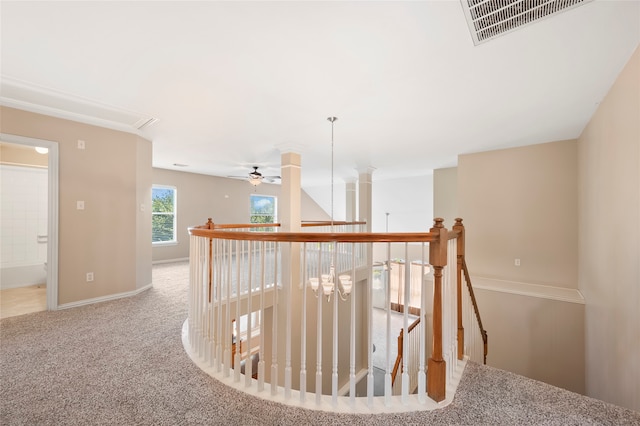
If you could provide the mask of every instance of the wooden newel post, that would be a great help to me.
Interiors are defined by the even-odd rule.
[[[434,227],[429,232],[438,234],[437,239],[429,244],[429,261],[434,270],[433,318],[433,343],[432,354],[428,361],[427,382],[427,395],[438,403],[446,398],[446,364],[443,358],[442,347],[442,276],[443,268],[447,263],[447,229],[444,227],[442,218],[436,218]]]
[[[454,231],[459,231],[459,234],[457,238],[457,280],[456,284],[457,290],[457,357],[461,361],[464,357],[464,331],[462,315],[463,310],[462,305],[463,296],[462,295],[462,286],[463,262],[465,251],[465,233],[464,226],[461,218],[456,218],[453,228]]]
[[[209,238],[208,264],[208,300],[210,304],[212,301],[212,238]],[[210,230],[214,230],[214,223],[212,218],[208,218],[206,225]]]

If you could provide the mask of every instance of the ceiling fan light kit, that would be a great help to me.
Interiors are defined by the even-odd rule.
[[[275,181],[281,179],[281,177],[276,175],[272,176],[265,176],[261,174],[258,170],[258,166],[252,166],[254,171],[249,172],[247,176],[229,176],[227,177],[243,179],[248,179],[249,183],[254,186],[257,186],[261,184],[263,180],[270,183]]]
[[[258,167],[254,165],[254,171],[249,173],[249,181],[251,185],[256,186],[262,183],[263,175],[257,171]]]

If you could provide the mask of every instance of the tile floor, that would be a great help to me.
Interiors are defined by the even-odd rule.
[[[29,313],[42,311],[46,310],[46,284],[40,284],[24,287],[0,290],[0,319]]]

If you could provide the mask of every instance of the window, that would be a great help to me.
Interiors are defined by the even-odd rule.
[[[152,190],[152,244],[177,243],[176,232],[176,188],[167,186],[153,185]]]
[[[277,200],[275,196],[259,195],[250,195],[250,223],[276,223],[277,220],[276,215],[277,210],[276,208]]]

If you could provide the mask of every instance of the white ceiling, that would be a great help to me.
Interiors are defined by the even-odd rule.
[[[1,2],[1,104],[128,130],[152,117],[159,121],[139,131],[153,143],[153,166],[175,170],[174,162],[189,165],[179,170],[223,176],[248,173],[255,164],[266,174],[279,174],[281,150],[301,152],[303,187],[325,184],[329,181],[331,124],[325,118],[335,115],[335,179],[357,177],[357,168],[374,167],[373,181],[429,174],[435,168],[455,166],[458,154],[577,138],[640,41],[640,1],[594,1],[474,47],[459,0],[417,2],[238,2]]]

